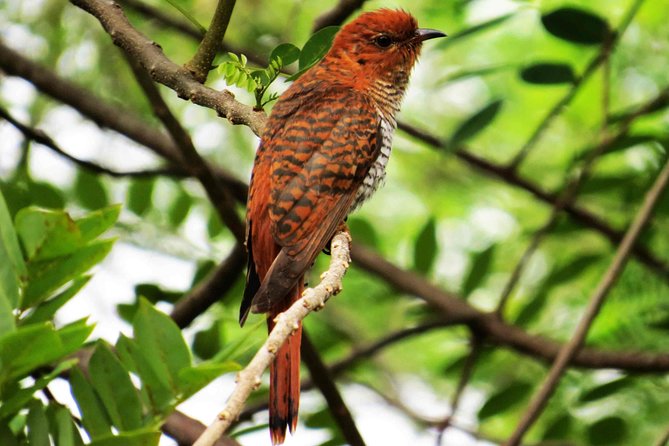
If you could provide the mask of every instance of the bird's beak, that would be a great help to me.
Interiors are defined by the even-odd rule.
[[[448,36],[446,34],[440,31],[433,29],[424,28],[416,29],[416,36],[419,41],[423,41],[435,38],[444,37]]]

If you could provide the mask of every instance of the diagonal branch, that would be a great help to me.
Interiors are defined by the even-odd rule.
[[[64,158],[85,169],[92,172],[118,178],[127,177],[183,176],[185,176],[184,171],[174,168],[162,168],[132,171],[117,171],[104,167],[92,162],[74,157],[61,148],[51,137],[42,130],[23,124],[16,119],[4,108],[0,106],[0,118],[4,119],[12,125],[22,133],[24,137],[48,148]]]
[[[130,66],[140,86],[144,92],[155,114],[163,124],[180,150],[186,164],[186,169],[200,181],[211,203],[215,208],[222,221],[226,224],[239,243],[243,242],[245,233],[244,224],[236,212],[234,198],[223,186],[219,180],[214,174],[205,160],[200,156],[195,147],[190,136],[172,113],[162,97],[157,87],[140,65],[126,54]]]
[[[316,19],[312,28],[312,32],[315,32],[327,26],[340,25],[354,12],[362,7],[366,0],[339,0],[336,6],[332,9],[322,14]]]
[[[187,62],[184,66],[193,76],[195,80],[204,84],[212,67],[212,63],[216,55],[221,51],[223,39],[229,23],[236,0],[219,0],[211,23],[200,44],[195,54],[191,60]]]
[[[121,48],[148,71],[154,81],[162,84],[175,91],[180,98],[185,99],[202,106],[213,109],[222,117],[227,118],[231,123],[246,125],[259,136],[267,116],[261,111],[256,111],[251,107],[236,101],[231,93],[227,91],[220,92],[204,86],[191,77],[189,70],[174,63],[167,58],[158,44],[150,40],[131,25],[119,5],[109,0],[71,0],[72,3],[97,18],[114,43]]]
[[[288,338],[308,314],[323,307],[329,298],[341,291],[343,277],[349,266],[350,258],[349,254],[350,236],[346,233],[340,232],[333,236],[330,267],[322,276],[323,278],[320,284],[314,288],[307,289],[297,301],[287,310],[277,316],[275,326],[264,343],[244,370],[239,372],[236,386],[228,400],[224,409],[196,442],[193,446],[211,446],[219,438],[240,414],[246,401],[252,392],[260,383],[261,375],[275,357],[277,350]]]
[[[651,216],[654,208],[661,195],[669,182],[669,159],[646,195],[642,206],[635,217],[617,251],[607,271],[600,281],[590,300],[582,318],[579,323],[571,340],[563,346],[554,362],[548,375],[541,387],[532,400],[516,429],[505,446],[517,446],[527,431],[539,416],[558,384],[569,363],[583,344],[590,328],[598,314],[609,292],[621,274],[631,252],[632,248]]]
[[[316,348],[312,343],[305,330],[302,332],[301,351],[302,358],[308,369],[311,377],[311,381],[320,391],[327,403],[328,409],[347,443],[352,446],[364,446],[365,443],[354,421],[352,416],[341,395],[334,381],[333,375],[323,362]]]
[[[0,41],[0,68],[9,75],[18,76],[32,83],[37,89],[53,98],[70,106],[102,127],[113,129],[140,144],[145,146],[167,160],[171,164],[180,169],[184,162],[178,148],[172,139],[163,132],[157,130],[132,111],[109,103],[90,91],[57,75],[52,71],[42,65],[27,59]],[[242,202],[246,199],[247,191],[247,185],[223,169],[216,167],[215,171],[216,175],[234,195],[237,200]]]

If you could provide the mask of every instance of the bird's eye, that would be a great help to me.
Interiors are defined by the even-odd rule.
[[[389,36],[385,34],[378,35],[380,36],[375,37],[374,42],[378,47],[383,48],[387,48],[391,46],[393,42],[393,39]]]

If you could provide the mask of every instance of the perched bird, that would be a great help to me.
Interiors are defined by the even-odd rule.
[[[418,28],[416,19],[405,11],[382,9],[364,14],[342,28],[335,37],[332,47],[323,59],[290,86],[273,108],[255,158],[248,200],[246,245],[248,253],[248,267],[246,287],[240,311],[240,323],[243,324],[249,312],[268,313],[268,327],[271,332],[276,317],[300,297],[304,287],[304,276],[320,252],[326,247],[338,228],[343,227],[346,216],[372,195],[384,178],[396,122],[395,118],[423,41],[446,35],[436,30]],[[270,431],[273,444],[283,444],[287,426],[292,433],[297,423],[300,382],[299,377],[301,324],[278,352],[270,368]]]

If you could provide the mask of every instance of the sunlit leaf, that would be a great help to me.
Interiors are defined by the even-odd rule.
[[[15,232],[12,220],[2,194],[0,194],[0,335],[13,331],[15,328],[14,318],[11,311],[19,306],[19,288],[22,278],[27,277],[27,271],[23,259],[17,235]]]
[[[288,43],[284,43],[279,45],[273,49],[270,55],[270,60],[274,60],[280,58],[282,65],[285,66],[289,65],[298,60],[301,52],[299,48],[292,44]]]
[[[92,439],[109,434],[111,431],[111,422],[109,418],[102,402],[90,383],[84,376],[79,368],[74,368],[70,373],[70,378],[69,380],[72,394],[81,414],[82,423],[87,432]]]
[[[502,105],[503,100],[495,100],[476,112],[461,124],[455,131],[451,137],[449,145],[453,150],[455,148],[460,144],[476,135],[486,128],[493,121],[500,110]]]

